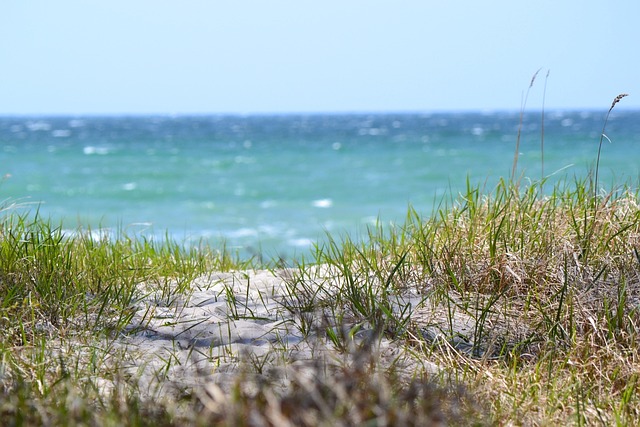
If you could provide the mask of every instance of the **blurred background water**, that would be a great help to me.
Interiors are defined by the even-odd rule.
[[[518,112],[472,112],[468,113],[306,115],[76,117],[0,117],[0,197],[6,204],[19,203],[67,229],[118,230],[155,239],[170,238],[189,245],[204,239],[215,246],[223,243],[243,255],[261,254],[288,258],[304,253],[327,233],[363,236],[367,225],[403,221],[409,205],[427,216],[444,200],[464,189],[467,179],[490,190],[500,177],[510,177],[520,119]],[[546,112],[544,124],[544,174],[552,180],[586,176],[594,165],[606,110],[574,112]],[[612,143],[605,139],[600,166],[600,182],[605,188],[629,182],[635,185],[640,175],[640,111],[613,111],[606,132]],[[522,129],[518,167],[524,177],[538,181],[541,176],[541,113],[525,113]]]

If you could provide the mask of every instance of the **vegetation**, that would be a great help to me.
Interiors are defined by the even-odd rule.
[[[112,239],[80,231],[70,236],[36,215],[35,220],[6,207],[0,226],[0,416],[1,425],[469,425],[633,425],[640,416],[639,352],[640,298],[640,210],[637,190],[625,185],[602,193],[598,187],[596,180],[575,178],[543,192],[544,179],[526,186],[512,178],[487,192],[471,185],[450,205],[443,205],[428,219],[410,209],[405,224],[394,228],[372,227],[366,242],[328,237],[327,243],[317,245],[314,257],[285,270],[281,265],[258,265],[206,247],[186,249],[176,244],[134,240],[122,235]],[[224,285],[214,297],[226,298],[228,319],[265,322],[277,319],[302,341],[292,344],[282,336],[266,355],[242,353],[237,347],[221,345],[238,366],[229,390],[206,378],[197,384],[175,384],[171,394],[160,388],[148,392],[123,368],[133,355],[118,342],[140,331],[131,327],[141,301],[150,295],[159,295],[157,306],[185,307],[183,300],[193,293],[197,279],[218,272],[256,269],[267,269],[284,278],[283,289],[254,297],[267,309],[267,299],[277,295],[279,315],[266,319],[248,306],[257,285]],[[304,343],[326,351],[299,369],[274,378],[270,366],[296,366],[291,347]],[[159,383],[174,365],[183,363],[177,356],[165,358],[155,372]],[[151,324],[152,312],[136,325]]]

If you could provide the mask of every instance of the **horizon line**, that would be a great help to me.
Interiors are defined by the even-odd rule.
[[[466,109],[402,110],[346,110],[324,111],[320,110],[314,111],[272,111],[222,112],[81,112],[32,112],[26,113],[0,112],[0,117],[4,118],[19,117],[110,117],[196,117],[200,116],[221,117],[283,116],[321,116],[376,115],[426,115],[449,114],[490,114],[499,113],[518,114],[522,111],[517,108],[498,108],[492,109],[488,108]],[[607,112],[609,105],[601,108],[588,107],[582,108],[545,108],[545,113],[558,113]],[[640,107],[626,107],[621,105],[613,111],[622,111],[629,112],[640,111]],[[542,109],[526,108],[523,113],[530,113],[541,112]]]

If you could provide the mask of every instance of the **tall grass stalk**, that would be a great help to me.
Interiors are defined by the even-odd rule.
[[[545,105],[547,88],[547,84],[550,72],[550,70],[547,70],[544,83],[542,102],[541,115],[541,131],[540,135],[541,141],[540,148],[541,146],[541,182],[545,179],[544,171],[544,148],[545,126]],[[541,190],[543,190],[543,185],[541,185]],[[543,191],[540,192],[543,194]]]
[[[618,102],[629,94],[623,93],[617,96],[613,101],[605,117],[602,130],[600,136],[597,155],[596,162],[595,172],[594,195],[594,202],[597,197],[599,190],[598,183],[599,169],[600,159],[602,144],[605,137],[610,143],[610,139],[606,136],[605,131],[609,118],[611,112]]]
[[[541,68],[534,73],[531,79],[529,87],[527,89],[521,105],[518,130],[517,134],[515,150],[511,176],[511,181],[515,182],[517,167],[518,160],[519,156],[520,144],[522,130],[525,110],[529,94],[537,76],[541,70]]]

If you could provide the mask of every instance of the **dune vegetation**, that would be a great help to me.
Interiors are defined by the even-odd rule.
[[[553,185],[516,178],[516,157],[513,176],[489,190],[469,183],[465,192],[445,199],[432,216],[424,217],[410,208],[404,225],[371,227],[365,239],[331,236],[316,245],[313,256],[288,265],[238,259],[223,248],[186,248],[169,240],[159,243],[125,236],[98,237],[82,229],[71,235],[46,220],[5,201],[0,228],[0,425],[249,425],[254,426],[371,425],[634,425],[640,417],[640,311],[640,212],[637,182],[603,190],[597,185],[601,140],[594,169],[584,178],[568,178]],[[193,368],[200,381],[142,390],[141,382],[126,368],[137,355],[121,343],[149,328],[163,306],[179,312],[202,283],[217,281],[211,272],[235,274],[262,269],[277,279],[272,289],[263,286],[257,293],[248,273],[245,282],[225,282],[215,289],[230,322],[241,320],[263,326],[275,320],[285,332],[268,342],[249,342],[269,349],[267,353],[253,354],[223,342],[210,342],[234,367],[225,387],[206,380],[222,364],[201,346],[176,343],[176,349],[210,363]],[[159,385],[185,358],[164,356],[152,370]],[[277,303],[277,317],[258,313],[257,306],[268,307]],[[302,345],[312,349],[307,354],[293,351]]]

